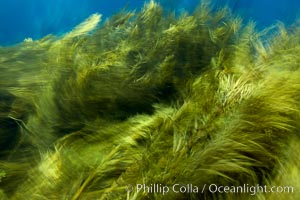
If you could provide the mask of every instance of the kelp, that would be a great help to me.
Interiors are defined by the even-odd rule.
[[[296,24],[288,30],[281,23],[261,32],[256,31],[254,22],[243,24],[242,19],[233,15],[228,8],[213,9],[207,2],[200,4],[193,14],[183,13],[179,16],[163,13],[163,7],[151,0],[138,12],[123,11],[100,24],[101,14],[95,14],[63,36],[50,35],[38,40],[25,39],[21,44],[0,49],[0,198],[6,199],[163,199],[299,199],[300,163],[298,156],[300,152],[299,132],[300,80],[300,30]],[[274,186],[293,186],[295,191],[288,193],[259,193],[253,196],[249,193],[212,193],[207,186],[212,184],[223,186],[259,185]],[[200,188],[198,192],[171,192],[166,193],[137,191],[137,184],[169,186],[177,184],[186,186],[191,184]]]

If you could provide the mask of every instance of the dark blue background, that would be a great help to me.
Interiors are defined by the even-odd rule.
[[[5,45],[14,44],[23,41],[25,37],[30,37],[34,39],[40,38],[48,34],[61,34],[72,29],[76,25],[93,13],[97,12],[103,14],[103,19],[119,11],[127,5],[127,9],[138,9],[144,4],[144,0],[0,0],[0,45]],[[258,29],[261,29],[272,24],[278,20],[280,20],[287,24],[294,22],[299,15],[300,7],[300,0],[214,0],[213,1],[216,6],[229,5],[233,11],[243,17],[246,21],[251,19],[257,22]],[[160,0],[161,4],[169,9],[176,9],[178,13],[184,10],[192,11],[199,0]]]

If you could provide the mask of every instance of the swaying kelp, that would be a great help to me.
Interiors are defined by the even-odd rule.
[[[193,15],[183,14],[176,18],[174,14],[166,15],[158,4],[151,1],[139,13],[121,12],[99,26],[101,15],[95,14],[62,37],[48,36],[38,41],[26,40],[17,46],[0,48],[0,154],[0,199],[72,199],[283,199],[299,199],[300,179],[300,143],[299,139],[300,121],[299,117],[300,95],[300,29],[296,26],[289,31],[280,24],[272,29],[271,33],[256,33],[253,22],[243,26],[241,19],[231,15],[227,8],[212,12],[207,4],[202,3]],[[259,192],[254,195],[253,190],[234,192],[212,192],[214,184],[220,186],[254,186],[279,187],[292,186],[293,190],[273,193]],[[173,192],[172,188],[176,183],[187,188],[186,192]],[[162,187],[170,190],[163,194]],[[143,189],[138,190],[143,183]]]

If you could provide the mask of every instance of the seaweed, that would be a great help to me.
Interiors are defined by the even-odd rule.
[[[201,3],[193,14],[182,13],[179,17],[172,13],[166,14],[158,3],[150,0],[139,13],[124,10],[100,24],[101,14],[94,14],[65,35],[59,36],[50,35],[38,40],[26,39],[18,45],[0,48],[0,199],[7,199],[208,199],[299,199],[300,163],[298,156],[300,152],[299,134],[300,78],[300,30],[296,24],[288,30],[280,23],[260,32],[256,31],[254,21],[244,24],[241,18],[233,15],[228,8],[213,9],[208,2]],[[258,193],[254,195],[249,192],[228,193],[212,192],[207,186],[239,186],[246,185],[293,186],[294,192],[287,193]],[[177,184],[190,188],[188,192],[149,192],[151,187],[170,188]],[[137,190],[140,185],[148,186],[143,190]]]

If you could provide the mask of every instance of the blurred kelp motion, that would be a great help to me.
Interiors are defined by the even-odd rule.
[[[99,26],[101,15],[95,14],[63,36],[57,37],[50,35],[40,40],[27,39],[19,45],[0,48],[0,148],[1,152],[0,175],[1,199],[193,199],[299,199],[300,167],[299,117],[300,95],[300,28],[296,25],[290,30],[279,24],[263,32],[256,32],[254,22],[243,25],[241,19],[232,15],[227,8],[212,11],[208,3],[201,3],[192,15],[183,14],[177,18],[174,14],[164,15],[162,7],[151,0],[140,12],[122,12],[112,17]],[[208,189],[194,193],[149,193],[135,190],[126,191],[126,186],[138,184],[184,185],[192,184],[201,188],[206,184],[214,184],[226,186],[254,185],[283,186],[294,186],[294,193],[260,193],[254,196],[247,193],[211,193]]]

